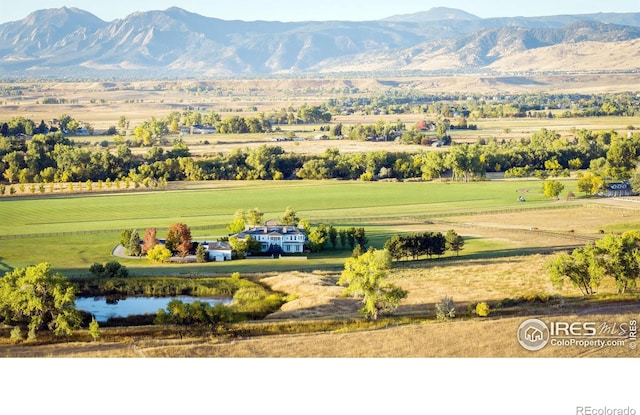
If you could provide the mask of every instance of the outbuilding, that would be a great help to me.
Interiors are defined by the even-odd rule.
[[[601,192],[602,196],[609,197],[623,197],[635,195],[634,194],[631,183],[627,181],[622,181],[616,182],[607,183],[603,191]]]
[[[208,242],[203,243],[208,252],[209,260],[219,262],[227,261],[232,259],[232,248],[229,242],[224,241],[220,242],[216,241],[216,242]]]

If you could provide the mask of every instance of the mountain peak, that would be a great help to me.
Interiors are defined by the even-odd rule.
[[[64,6],[60,8],[42,9],[31,13],[20,22],[26,26],[40,26],[44,24],[50,24],[59,27],[70,24],[79,26],[86,25],[95,27],[107,24],[96,16],[86,11],[73,7],[68,7]]]
[[[395,15],[382,20],[389,21],[422,22],[450,20],[463,20],[467,21],[474,20],[480,20],[479,17],[462,10],[453,8],[443,7],[434,7],[426,11],[401,15]]]
[[[20,77],[24,74],[69,75],[120,74],[119,70],[128,70],[142,77],[204,74],[216,76],[259,74],[277,74],[362,71],[395,73],[399,71],[483,71],[500,60],[521,53],[562,44],[574,45],[580,42],[621,42],[640,39],[640,13],[593,15],[574,15],[531,18],[504,18],[482,19],[461,10],[437,6],[425,12],[391,17],[385,21],[282,22],[257,22],[229,21],[202,16],[177,7],[129,14],[126,18],[106,23],[90,13],[74,8],[38,10],[22,20],[0,24],[0,73]],[[626,26],[574,23],[583,20],[611,23],[625,22]],[[518,61],[527,70],[533,67],[522,58]],[[600,59],[593,59],[593,68],[598,66]]]

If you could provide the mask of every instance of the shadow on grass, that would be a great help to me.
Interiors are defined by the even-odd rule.
[[[15,269],[13,267],[6,263],[2,261],[3,259],[4,258],[0,257],[0,272],[11,272]]]
[[[508,249],[491,250],[467,254],[462,254],[458,256],[449,256],[437,258],[429,258],[414,260],[401,260],[393,263],[394,268],[409,268],[435,265],[439,266],[456,265],[473,260],[475,265],[484,265],[495,264],[503,262],[512,262],[507,258],[541,254],[550,254],[564,251],[568,252],[583,245],[576,245],[574,246],[560,246],[540,247]],[[499,261],[500,258],[504,258],[504,261]],[[487,260],[485,261],[477,261],[479,260]]]

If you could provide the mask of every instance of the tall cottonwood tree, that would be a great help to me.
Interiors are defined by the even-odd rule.
[[[81,319],[79,312],[75,309],[75,300],[76,288],[65,276],[53,272],[49,263],[40,263],[40,264],[23,268],[19,268],[5,274],[4,278],[0,278],[0,321],[10,324],[28,328],[30,337],[35,338],[38,331],[51,330],[57,335],[70,335],[73,329],[79,326]]]
[[[230,234],[236,234],[241,232],[245,229],[247,217],[242,209],[238,209],[235,213],[234,218],[227,227]]]
[[[545,197],[554,198],[558,199],[559,195],[564,189],[564,185],[558,181],[554,180],[549,180],[544,182],[543,187],[543,193]]]
[[[637,231],[627,231],[620,236],[608,235],[594,243],[599,252],[600,264],[604,274],[611,277],[615,280],[616,286],[619,293],[624,293],[627,289],[636,287],[637,280],[640,275],[640,233]]]
[[[559,254],[554,257],[547,266],[553,284],[558,288],[562,287],[564,280],[567,279],[585,295],[592,295],[599,286],[602,279],[606,277],[612,278],[615,282],[618,293],[623,293],[630,288],[635,288],[640,272],[640,233],[636,231],[627,231],[620,236],[608,235],[594,243],[590,243],[583,247],[577,248],[570,254]]]
[[[338,285],[346,286],[344,293],[362,299],[363,306],[359,310],[367,319],[376,320],[380,313],[396,311],[400,301],[408,295],[406,291],[386,281],[391,264],[391,258],[388,251],[371,249],[359,256],[350,258],[346,261],[344,269],[339,280]]]
[[[295,226],[297,225],[299,221],[299,217],[297,216],[297,212],[290,207],[287,207],[284,213],[280,218],[279,223],[282,225],[290,225]]]
[[[249,225],[253,226],[257,226],[261,224],[262,224],[264,215],[263,211],[262,213],[258,208],[254,208],[249,210],[248,210],[245,216],[247,221]]]
[[[583,295],[593,295],[600,284],[603,274],[598,262],[597,255],[597,251],[592,243],[587,245],[573,250],[571,254],[563,253],[557,255],[548,263],[547,268],[550,275],[552,284],[559,289],[563,287],[565,279],[568,279],[574,287],[578,288]]]

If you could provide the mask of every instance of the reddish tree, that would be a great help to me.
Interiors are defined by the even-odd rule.
[[[192,247],[190,230],[187,225],[180,223],[176,223],[171,225],[168,231],[165,244],[168,249],[173,253],[177,253],[183,257],[187,255]]]
[[[144,252],[147,252],[157,245],[158,241],[156,236],[156,232],[157,232],[156,228],[149,228],[145,230],[145,234],[143,240],[143,244],[142,248]]]

